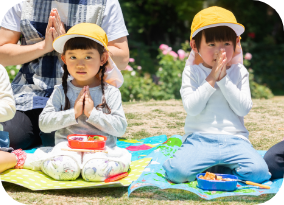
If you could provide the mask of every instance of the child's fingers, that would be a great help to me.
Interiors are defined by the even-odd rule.
[[[85,91],[84,88],[86,87],[83,87],[80,92],[79,94],[81,97],[84,93]]]
[[[79,101],[82,102],[83,102],[85,95],[84,94],[80,97]]]

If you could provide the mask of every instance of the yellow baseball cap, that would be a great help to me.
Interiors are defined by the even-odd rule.
[[[236,35],[239,36],[244,32],[245,28],[242,24],[237,23],[237,21],[233,13],[230,11],[220,7],[214,6],[213,6],[202,10],[196,14],[193,20],[191,27],[191,33],[190,40],[199,32],[207,28],[221,26],[227,26],[231,28],[235,31]]]
[[[88,38],[96,42],[105,47],[106,50],[109,51],[107,46],[108,44],[108,40],[107,36],[105,32],[102,28],[95,24],[89,23],[81,23],[76,25],[69,29],[67,33],[56,38],[53,43],[53,47],[57,52],[62,53],[63,53],[64,46],[67,41],[72,38],[79,37],[83,37]],[[106,71],[104,76],[104,80],[105,82],[118,88],[123,84],[124,80],[124,79],[120,71],[110,56],[109,55],[108,62],[108,63],[106,67]],[[99,78],[100,80],[100,75]]]
[[[91,23],[80,23],[70,28],[67,33],[56,38],[53,43],[53,48],[59,53],[63,53],[64,46],[67,41],[72,38],[79,37],[83,37],[88,38],[95,41],[96,42],[105,47],[105,48],[108,52],[108,46],[107,48],[108,43],[108,39],[106,34],[104,30],[99,26],[95,24]]]

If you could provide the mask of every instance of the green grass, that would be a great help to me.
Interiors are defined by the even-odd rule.
[[[128,127],[137,126],[143,125],[145,123],[130,123],[129,122]]]
[[[152,136],[151,133],[148,132],[144,129],[141,130],[137,132],[135,132],[132,134],[133,138],[137,139],[141,139],[146,138]]]

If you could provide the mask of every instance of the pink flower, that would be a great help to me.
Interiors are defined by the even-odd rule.
[[[140,70],[143,68],[141,66],[137,66],[137,69]]]
[[[169,52],[173,49],[170,47],[166,48],[168,49],[163,50],[162,54],[163,53],[165,55],[169,54]]]
[[[135,62],[135,59],[133,58],[129,58],[129,62]]]
[[[164,44],[161,44],[159,47],[159,49],[163,51],[164,50],[168,49],[169,46]]]
[[[169,54],[170,55],[174,57],[175,58],[179,57],[178,56],[178,54],[176,52],[172,51],[170,51]]]
[[[163,53],[165,55],[169,54],[168,53],[168,51],[167,50],[163,50],[162,54]]]
[[[185,58],[185,51],[181,49],[178,50],[179,59],[182,60]]]
[[[250,53],[246,53],[244,58],[247,60],[251,60],[252,56],[252,54]]]
[[[131,71],[133,71],[133,68],[131,66],[127,65],[126,68],[126,70]]]

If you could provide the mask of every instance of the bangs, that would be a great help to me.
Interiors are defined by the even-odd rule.
[[[104,52],[104,47],[96,42],[90,39],[82,37],[75,37],[70,39],[65,43],[63,51],[63,53],[64,55],[67,50],[75,50],[79,49],[83,50],[94,49],[98,50],[100,54]]]
[[[236,38],[237,36],[234,30],[227,26],[216,26],[218,27],[213,27],[205,29],[200,32],[194,37],[192,38],[194,39],[198,50],[199,50],[201,42],[202,36],[203,35],[204,35],[206,43],[212,42],[217,41],[215,42],[228,41],[232,41],[232,42],[234,46],[234,50],[235,50],[236,44]]]

